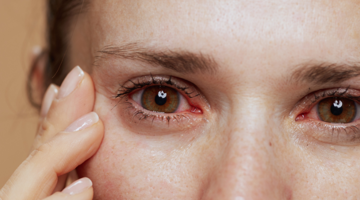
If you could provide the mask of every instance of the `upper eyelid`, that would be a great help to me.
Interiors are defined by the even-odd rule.
[[[292,110],[289,114],[289,116],[295,119],[300,115],[303,114],[310,112],[313,107],[323,99],[330,97],[342,97],[350,99],[355,101],[359,103],[360,105],[360,90],[358,89],[354,89],[351,87],[342,88],[338,87],[340,88],[333,88],[323,89],[313,92],[310,93],[305,96],[297,102]]]
[[[155,85],[165,85],[169,87],[169,86],[182,91],[182,93],[183,93],[190,98],[193,98],[200,95],[200,93],[193,87],[185,85],[186,83],[179,84],[180,79],[172,76],[160,75],[153,76],[151,73],[150,76],[145,76],[135,78],[128,81],[123,85],[121,85],[117,92],[114,96],[115,99],[121,97],[128,95],[138,90]],[[148,77],[147,81],[143,79],[140,83],[142,77],[144,79],[144,77]],[[127,86],[126,83],[129,83],[133,85],[131,86]],[[166,81],[165,76],[168,77]],[[191,95],[195,93],[197,94],[193,95]]]
[[[323,97],[341,97],[348,93],[349,87],[348,87],[343,90],[345,91],[339,91],[340,89],[344,89],[342,88],[335,88],[337,89],[330,92],[328,91],[330,90],[324,90],[322,91],[322,95],[318,96],[315,96],[320,93],[316,92],[318,93],[315,92],[314,94],[315,100],[317,100],[321,98],[321,97],[325,98]]]
[[[360,91],[349,87],[346,88],[340,88],[326,89],[314,92],[310,94],[309,94],[300,101],[304,103],[309,105],[306,106],[307,110],[308,109],[312,108],[314,105],[320,101],[325,98],[332,97],[341,97],[348,98],[352,100],[358,101],[360,104]]]

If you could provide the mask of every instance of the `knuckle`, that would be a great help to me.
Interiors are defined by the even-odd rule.
[[[47,131],[52,125],[46,117],[41,124],[40,129],[42,131]]]
[[[51,147],[50,146],[48,143],[43,143],[45,144],[42,144],[32,151],[30,155],[31,158],[37,157],[41,157],[46,155],[47,153],[48,152],[49,152]]]
[[[46,118],[45,118],[42,124],[41,123],[39,134],[43,135],[44,134],[51,132],[51,131],[55,130],[55,126]]]
[[[49,143],[45,143],[41,145],[36,149],[38,153],[39,152],[45,154],[51,149],[51,145]]]
[[[45,118],[43,122],[40,126],[38,133],[39,141],[41,141],[43,143],[49,140],[50,139],[55,135],[56,135],[56,129],[55,127],[50,121]]]

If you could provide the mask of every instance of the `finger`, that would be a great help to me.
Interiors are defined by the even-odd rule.
[[[53,100],[45,118],[43,120],[39,130],[38,134],[34,143],[34,149],[49,140],[57,133],[64,130],[69,124],[75,120],[83,115],[92,111],[93,109],[95,96],[93,83],[91,77],[86,73],[79,67],[75,67],[67,76],[63,82],[61,86],[55,99]]]
[[[57,183],[53,191],[53,193],[58,192],[64,189],[65,185],[67,180],[68,174],[64,174],[60,176],[59,175]]]
[[[78,176],[76,170],[77,169],[73,170],[67,174],[61,175],[62,176],[58,177],[58,181],[53,192],[53,193],[58,192],[64,189],[64,187],[70,185],[78,179],[80,178]]]
[[[58,95],[59,87],[54,84],[51,84],[48,88],[45,94],[43,99],[42,104],[40,111],[40,123],[47,114],[53,101],[56,97]]]
[[[76,181],[67,187],[61,192],[58,192],[44,199],[45,200],[92,200],[93,196],[93,192],[92,183],[90,179],[86,178],[83,178]]]
[[[33,148],[31,149],[35,149],[44,143],[49,140],[58,132],[63,130],[65,126],[64,124],[68,125],[72,121],[73,121],[83,114],[90,112],[93,106],[93,101],[91,101],[93,98],[93,92],[92,82],[88,75],[83,72],[80,67],[75,67],[64,80],[61,88],[53,84],[51,84],[45,93],[41,108],[38,132],[34,141]],[[54,190],[54,192],[60,191],[64,188],[67,177],[67,175],[65,174],[58,178],[58,182]],[[64,105],[68,108],[74,107],[80,109],[72,109],[75,113],[75,115],[70,113],[64,112],[70,109],[64,109]],[[84,99],[78,98],[76,97],[76,93],[85,93],[89,93],[89,96],[83,96]],[[55,104],[52,109],[52,113],[56,113],[56,117],[52,117],[48,116],[48,112],[53,104]],[[88,102],[88,107],[84,109],[80,106],[74,106],[77,104],[83,104],[84,102]],[[61,120],[68,120],[61,124]],[[45,126],[50,127],[45,130],[44,128]]]
[[[69,172],[88,159],[96,152],[100,145],[103,135],[103,125],[97,114],[93,112],[82,117],[73,123],[63,132],[57,134],[48,142],[42,145],[31,154],[20,166],[15,172],[6,184],[4,188],[7,188],[6,195],[8,197],[3,199],[35,199],[44,198],[50,195],[54,189],[58,179],[58,177]]]
[[[78,179],[79,179],[79,177],[76,170],[74,170],[69,173],[67,178],[66,181],[65,185],[68,186],[70,185]]]
[[[33,150],[40,145],[41,137],[41,135],[39,134],[41,126],[42,123],[48,112],[53,101],[56,97],[58,95],[59,87],[53,84],[51,84],[46,91],[46,92],[43,99],[40,111],[40,115],[38,127],[38,132],[36,135],[33,145],[32,150]]]

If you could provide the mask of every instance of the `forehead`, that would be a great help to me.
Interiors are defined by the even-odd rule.
[[[231,66],[242,64],[263,67],[267,65],[275,66],[299,62],[315,60],[330,62],[358,62],[359,53],[360,25],[360,1],[350,0],[339,1],[335,0],[320,1],[308,0],[294,0],[282,1],[278,0],[264,1],[231,0],[223,1],[184,0],[180,1],[146,0],[119,1],[115,0],[94,0],[89,9],[92,36],[95,41],[93,49],[99,49],[108,45],[119,45],[127,43],[140,41],[150,47],[177,49],[185,49],[191,51],[211,54]]]

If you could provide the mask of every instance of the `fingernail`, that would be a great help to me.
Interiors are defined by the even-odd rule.
[[[73,132],[81,130],[86,128],[97,122],[99,119],[98,115],[94,112],[88,113],[90,114],[85,115],[78,119],[66,128],[65,132]]]
[[[74,91],[82,79],[84,75],[84,73],[82,69],[78,66],[77,66],[68,74],[61,85],[57,99],[59,99],[63,98],[67,96],[73,91]]]
[[[57,95],[58,94],[58,90],[56,86],[52,84],[48,87],[48,88],[45,94],[42,104],[40,113],[40,117],[43,118],[46,116],[52,103],[52,102]]]
[[[70,185],[63,190],[62,192],[68,194],[73,195],[78,194],[91,187],[92,187],[92,181],[88,178],[81,178]]]

